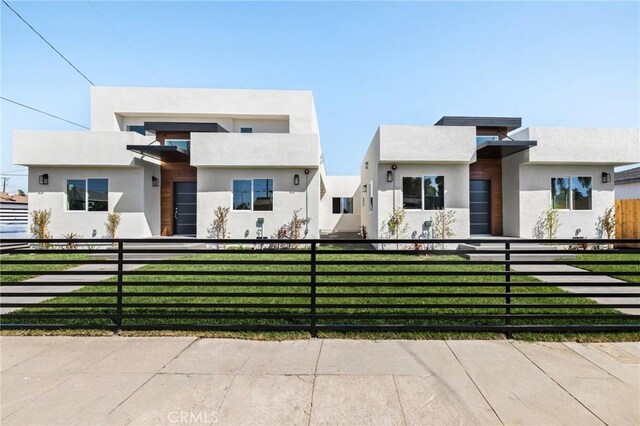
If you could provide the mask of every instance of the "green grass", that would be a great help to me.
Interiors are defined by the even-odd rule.
[[[318,286],[317,304],[383,304],[387,306],[373,309],[332,307],[318,307],[318,314],[345,315],[338,319],[321,319],[319,324],[364,324],[503,325],[504,319],[464,319],[432,318],[395,320],[387,318],[364,320],[357,316],[366,313],[382,315],[401,314],[504,314],[504,309],[485,306],[504,303],[504,297],[486,296],[474,299],[460,294],[501,293],[505,291],[504,285],[478,285],[464,286],[465,283],[502,283],[504,278],[501,265],[445,265],[442,261],[463,261],[461,257],[381,254],[326,254],[319,250],[317,260],[350,260],[419,261],[419,265],[318,265],[317,272],[341,272],[341,276],[318,276],[318,283],[329,286]],[[146,285],[125,285],[125,292],[131,294],[146,292],[216,292],[213,297],[124,296],[126,314],[154,314],[153,318],[126,319],[126,323],[148,324],[157,323],[178,327],[182,324],[254,324],[271,325],[308,324],[308,308],[282,308],[282,304],[309,303],[309,286],[295,286],[295,282],[308,282],[308,276],[243,275],[243,272],[309,272],[309,265],[281,265],[277,261],[308,261],[308,254],[269,254],[214,253],[182,257],[191,261],[214,260],[269,260],[274,263],[263,265],[205,265],[192,263],[184,265],[147,265],[139,270],[159,273],[150,275],[126,276],[124,282],[143,281]],[[610,308],[595,308],[596,303],[586,298],[562,297],[566,292],[556,287],[545,286],[530,276],[513,276],[512,282],[531,284],[526,287],[512,286],[512,303],[526,306],[512,309],[512,314],[609,314],[616,318],[578,319],[513,319],[511,324],[590,324],[629,323],[630,319]],[[398,338],[503,338],[500,333],[410,332],[386,333],[362,332],[327,332],[321,333],[325,337],[383,338],[389,335]],[[50,305],[69,303],[115,303],[117,289],[113,281],[76,290],[73,296],[66,295],[44,302]],[[269,303],[269,308],[238,307],[234,308],[126,308],[130,303]],[[21,309],[12,319],[3,318],[3,322],[16,321],[19,315],[39,313],[99,313],[113,316],[114,308],[35,308]],[[295,332],[259,332],[253,333],[203,332],[198,335],[270,338],[297,338],[308,334]],[[234,313],[281,314],[288,318],[235,319],[211,318],[210,314]],[[70,324],[90,324],[95,328],[112,326],[112,318],[88,319],[64,319]],[[234,272],[238,275],[166,275],[161,272],[169,269],[185,273],[191,271]],[[551,333],[552,339],[582,340],[568,333]],[[55,323],[60,320],[40,318],[24,319],[30,323],[39,324]],[[391,273],[387,275],[356,276],[351,273],[364,271]],[[194,281],[226,283],[230,286],[215,286],[195,285]],[[414,297],[406,298],[388,296],[400,292],[416,293]],[[529,339],[543,335],[523,332],[519,337]],[[481,304],[477,309],[455,306],[468,303]],[[453,276],[422,274],[435,272],[455,272]],[[179,318],[184,314],[201,314],[204,318]],[[342,287],[329,285],[338,282],[348,283],[357,287]],[[235,292],[250,293],[243,297],[233,297],[228,294]],[[528,307],[540,303],[554,305],[549,308]],[[417,304],[412,308],[397,307],[399,303]],[[428,304],[449,304],[453,306],[433,308]],[[388,285],[399,282],[407,283],[402,288]],[[289,296],[275,296],[274,292],[289,293]],[[574,308],[562,307],[568,303],[578,306]],[[428,286],[410,286],[418,283],[428,283]],[[630,333],[633,339],[640,337],[639,333]],[[606,340],[612,334],[602,334],[602,340]],[[365,292],[379,295],[362,297]],[[241,281],[249,283],[245,285],[233,285]],[[477,275],[480,271],[494,275]],[[271,293],[264,297],[255,293]],[[110,293],[102,297],[96,293]],[[330,292],[338,297],[327,297]],[[437,298],[436,293],[447,293]],[[257,285],[266,281],[268,286]]]
[[[635,265],[575,265],[579,268],[592,271],[603,272],[607,272],[612,271],[611,276],[630,282],[636,282],[640,283],[640,275],[624,275],[624,272],[640,272],[640,264]],[[605,261],[633,261],[640,262],[640,254],[631,253],[627,254],[624,253],[616,254],[580,254],[576,255],[575,260],[586,261],[592,261],[596,260]]]
[[[86,254],[81,254],[57,253],[55,254],[27,254],[5,255],[0,256],[0,284],[13,281],[21,281],[38,276],[28,272],[30,271],[58,271],[68,269],[81,264],[85,260],[89,258]],[[6,260],[27,260],[31,261],[52,260],[58,261],[63,260],[78,261],[78,264],[25,264],[11,265],[3,263]],[[11,275],[5,273],[9,272],[21,272],[25,270],[25,274],[15,275]]]

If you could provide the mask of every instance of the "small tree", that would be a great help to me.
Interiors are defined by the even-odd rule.
[[[207,229],[209,238],[218,239],[227,239],[227,225],[228,215],[230,210],[229,207],[222,207],[218,206],[214,211],[214,219],[211,227]]]
[[[105,224],[107,235],[109,239],[115,239],[117,229],[121,221],[121,213],[111,212],[113,213],[108,213],[107,218]]]
[[[615,238],[615,229],[616,225],[615,216],[615,210],[612,206],[605,209],[603,215],[598,217],[596,224],[596,233],[598,238],[602,238],[611,239]]]
[[[406,212],[403,207],[394,207],[387,220],[383,226],[382,234],[385,234],[389,237],[395,237],[396,239],[406,232],[407,226],[404,222],[405,222]]]
[[[26,195],[24,191],[22,189],[18,189],[17,191],[17,195],[20,196],[24,196]]]
[[[433,221],[432,228],[432,237],[435,239],[445,239],[450,238],[454,235],[453,226],[456,221],[455,214],[456,212],[454,210],[450,210],[438,209],[435,214]],[[444,249],[444,243],[441,243],[439,248]]]
[[[52,215],[51,210],[33,210],[31,213],[31,219],[30,232],[34,239],[51,239],[52,237],[48,229]],[[39,248],[49,248],[49,243],[39,243]]]
[[[300,209],[293,211],[292,219],[278,228],[271,238],[277,240],[295,240],[300,239],[302,235],[301,231],[303,226],[307,225],[310,221],[310,218],[303,218],[299,216]],[[270,247],[277,248],[288,248],[295,247],[295,245],[288,243],[272,243]]]
[[[556,208],[551,208],[545,212],[544,219],[544,226],[545,234],[548,239],[553,239],[557,238],[558,229],[561,224],[559,217],[559,212]]]

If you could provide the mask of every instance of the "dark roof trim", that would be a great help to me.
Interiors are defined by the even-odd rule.
[[[145,131],[157,131],[180,132],[229,132],[217,123],[186,122],[145,122],[144,125]]]
[[[502,158],[528,149],[537,145],[537,141],[527,140],[500,140],[498,141],[487,141],[477,145],[477,158]]]
[[[629,183],[640,182],[640,167],[634,168],[618,172],[615,172],[614,177],[614,182],[617,184],[625,184]]]
[[[127,150],[146,156],[151,157],[166,162],[184,162],[189,161],[189,155],[188,151],[182,148],[175,146],[151,145],[127,145]]]
[[[509,131],[516,129],[522,126],[522,118],[518,117],[478,117],[456,116],[444,116],[434,124],[436,125],[443,126],[462,126],[485,127],[500,127],[505,128]]]

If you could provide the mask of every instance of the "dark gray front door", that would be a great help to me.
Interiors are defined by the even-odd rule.
[[[490,204],[491,198],[491,180],[470,180],[470,234],[491,234],[491,228],[490,224],[491,220]]]
[[[174,182],[174,234],[187,235],[196,235],[197,223],[197,187],[195,182]]]

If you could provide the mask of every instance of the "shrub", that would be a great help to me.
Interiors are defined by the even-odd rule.
[[[367,239],[368,234],[367,227],[366,225],[361,225],[360,231],[359,234],[363,239]]]
[[[559,217],[559,212],[556,208],[552,208],[542,213],[535,225],[533,231],[533,237],[539,239],[545,238],[550,239],[555,239],[557,236],[558,230],[561,224]]]
[[[65,244],[65,248],[67,249],[74,250],[78,248],[78,243],[74,240],[80,239],[83,237],[82,236],[76,233],[72,232],[70,233],[62,235],[64,239],[68,240]]]
[[[381,234],[388,238],[394,237],[398,238],[406,232],[407,226],[404,222],[406,215],[404,208],[400,207],[395,207],[389,215],[388,219],[384,222],[381,230]]]
[[[612,206],[605,209],[603,215],[598,217],[596,224],[596,232],[597,238],[602,238],[611,239],[615,238],[615,229],[616,225],[615,218],[615,211],[613,206]]]
[[[456,211],[450,210],[438,209],[435,214],[433,221],[432,228],[432,238],[437,239],[443,239],[451,238],[454,234],[453,225],[456,221],[455,216]],[[444,243],[441,243],[439,248],[444,249]]]
[[[31,213],[31,219],[30,232],[34,239],[50,239],[53,237],[49,232],[48,228],[52,215],[51,210],[33,210]],[[37,245],[41,248],[48,248],[50,243],[40,243]]]
[[[301,218],[299,215],[300,209],[293,211],[292,219],[278,228],[271,238],[275,240],[295,240],[300,239],[302,235],[301,231],[303,226],[307,226],[310,221],[310,218]],[[296,244],[273,242],[270,247],[277,248],[290,248],[298,246]]]
[[[222,207],[218,206],[214,211],[214,219],[211,227],[207,229],[209,238],[218,239],[227,239],[227,225],[228,215],[230,210],[229,207]]]
[[[121,220],[121,213],[111,212],[113,213],[108,213],[107,218],[105,225],[108,239],[116,239],[116,232]]]

